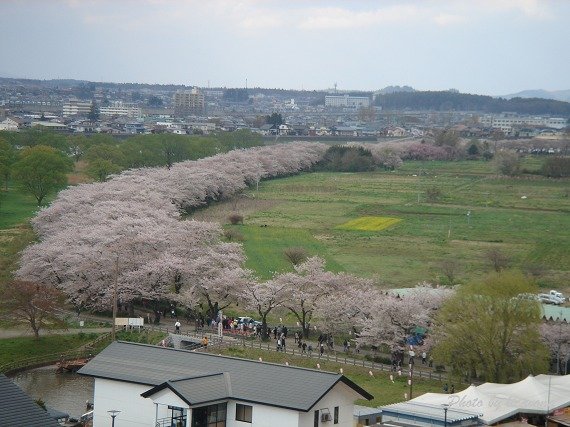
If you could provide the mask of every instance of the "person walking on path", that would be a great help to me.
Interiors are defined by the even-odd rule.
[[[422,363],[424,366],[427,362],[427,354],[424,350],[424,352],[422,352]]]
[[[179,320],[176,320],[175,325],[175,330],[177,334],[180,333],[180,329],[181,323],[180,324]]]

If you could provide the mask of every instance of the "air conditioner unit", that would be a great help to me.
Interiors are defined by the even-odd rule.
[[[332,418],[330,413],[322,413],[321,416],[321,421],[323,422],[327,422],[332,421]]]

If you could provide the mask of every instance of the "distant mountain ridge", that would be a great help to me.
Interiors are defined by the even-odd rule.
[[[524,90],[513,94],[505,95],[501,96],[501,98],[510,99],[519,97],[520,98],[536,98],[549,99],[567,102],[570,102],[570,90],[563,90],[549,91],[541,89],[536,89],[534,90]]]

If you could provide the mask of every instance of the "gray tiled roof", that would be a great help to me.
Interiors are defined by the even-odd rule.
[[[0,426],[5,427],[57,427],[60,425],[53,419],[26,394],[16,385],[9,380],[6,376],[0,373]]]
[[[142,397],[147,397],[151,396],[156,392],[168,387],[184,400],[190,405],[204,404],[204,403],[228,399],[231,394],[231,387],[229,375],[222,373],[203,376],[177,380],[166,382],[144,393]]]
[[[365,398],[372,399],[371,395],[342,375],[334,373],[209,354],[134,343],[114,342],[82,368],[78,373],[90,376],[143,384],[151,386],[167,386],[177,391],[188,403],[205,402],[207,397],[213,398],[227,391],[225,398],[230,398],[305,411],[310,410],[312,406],[338,382],[343,382]]]

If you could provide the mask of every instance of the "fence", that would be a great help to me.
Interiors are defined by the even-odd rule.
[[[390,372],[394,372],[392,365],[379,363],[361,358],[356,358],[349,355],[340,353],[336,351],[326,352],[320,355],[318,349],[310,353],[307,351],[304,353],[299,349],[294,346],[290,348],[286,347],[279,351],[296,356],[306,357],[312,359],[330,361],[347,365],[357,366],[379,371]],[[432,379],[441,382],[446,374],[432,369],[421,369],[417,363],[414,367],[414,378]],[[246,347],[255,348],[267,351],[278,351],[275,345],[271,342],[253,341],[247,341],[243,340],[242,345]],[[407,375],[403,371],[402,375]]]
[[[208,339],[208,346],[221,346],[235,342],[235,338],[224,336],[220,337],[218,334],[204,329],[202,330],[180,332],[176,332],[174,328],[171,328],[154,325],[149,325],[144,327],[146,329],[152,331],[156,331],[163,332],[167,334],[173,334],[178,336],[185,337],[184,336],[193,338],[196,340],[200,340],[205,337],[209,338]]]

